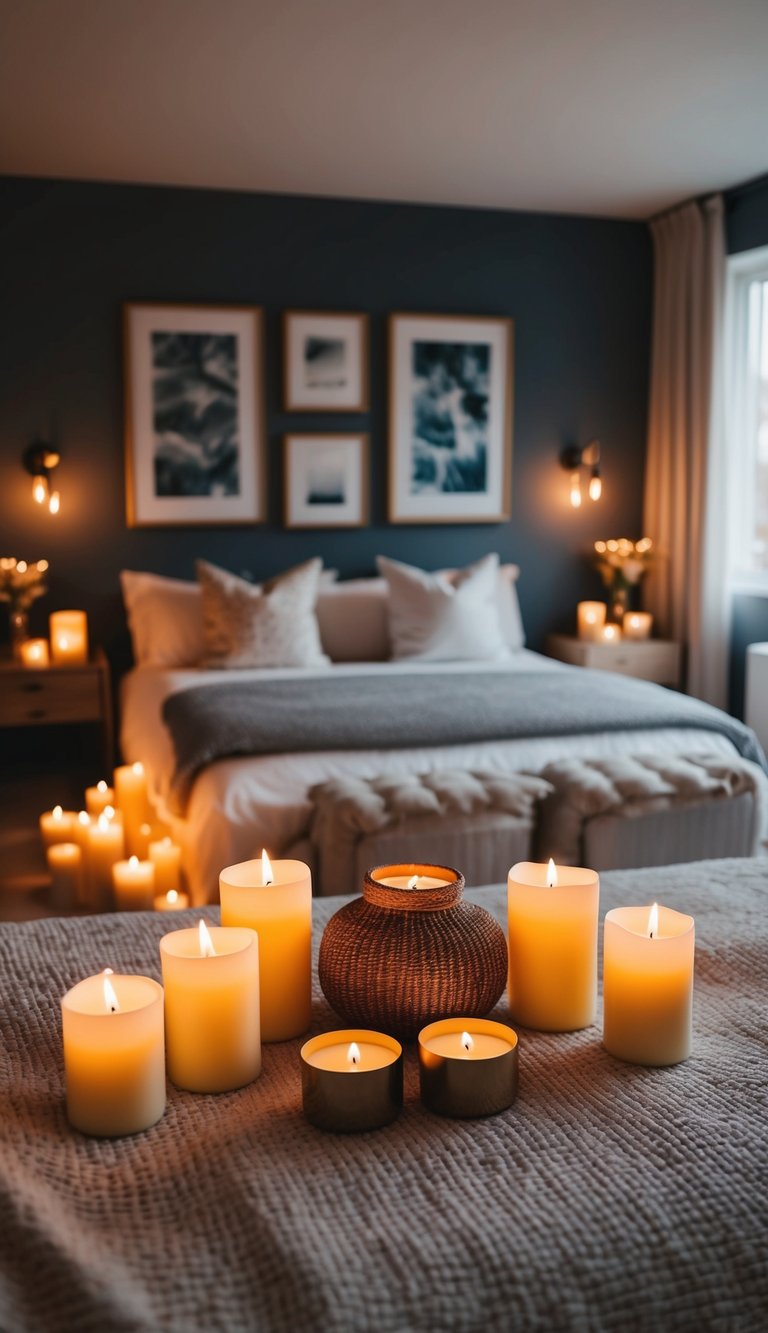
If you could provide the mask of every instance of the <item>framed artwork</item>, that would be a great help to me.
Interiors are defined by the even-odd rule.
[[[368,317],[363,314],[330,314],[321,312],[287,311],[284,317],[284,406],[287,411],[335,411],[364,412],[368,411]]]
[[[285,495],[285,525],[289,528],[328,528],[365,526],[368,520],[368,435],[314,435],[292,434],[284,438]]]
[[[263,419],[261,310],[251,307],[127,304],[124,309],[127,525],[213,525],[260,522],[265,516],[265,432]]]
[[[398,315],[390,316],[390,372],[389,519],[395,523],[472,523],[505,521],[510,513],[513,323],[501,318]]]

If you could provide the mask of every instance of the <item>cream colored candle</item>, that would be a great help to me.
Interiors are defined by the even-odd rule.
[[[169,1078],[179,1087],[195,1092],[222,1092],[245,1086],[259,1075],[261,1068],[259,1005],[259,943],[253,930],[242,928],[207,927],[202,920],[197,927],[168,933],[159,941],[166,1002],[166,1031]]]
[[[82,891],[83,859],[82,848],[75,842],[63,842],[50,845],[46,853],[51,882],[50,902],[54,908],[66,910],[71,908],[80,902]]]
[[[112,866],[113,885],[115,904],[118,911],[129,911],[152,910],[154,905],[154,865],[148,861],[140,861],[138,857],[132,856],[127,860],[118,861]]]
[[[387,886],[415,891],[444,887],[453,881],[447,879],[424,875],[402,875],[376,876],[376,882]]]
[[[108,910],[113,905],[113,880],[112,869],[115,863],[123,859],[125,850],[123,827],[117,822],[109,819],[103,812],[95,822],[89,826],[87,834],[87,893],[88,905],[98,911]]]
[[[606,644],[614,644],[619,642],[622,637],[622,631],[620,626],[614,623],[610,623],[603,626],[600,630],[598,636],[599,641]]]
[[[105,780],[100,780],[96,785],[87,787],[85,792],[86,806],[87,811],[91,816],[96,817],[104,811],[107,806],[115,807],[115,793],[113,788],[109,786]]]
[[[653,620],[652,614],[645,612],[629,612],[624,614],[622,625],[624,639],[643,640],[650,638]]]
[[[152,838],[152,826],[148,823],[142,823],[139,827],[138,832],[134,840],[134,847],[135,853],[140,859],[144,860],[149,859],[149,849]]]
[[[607,608],[605,603],[596,601],[583,601],[577,604],[578,639],[587,641],[597,639],[605,622]]]
[[[30,668],[47,668],[50,662],[49,645],[48,641],[45,637],[25,640],[20,646],[21,661],[24,666]]]
[[[652,907],[628,907],[608,911],[604,925],[604,1015],[603,1044],[610,1053],[632,1063],[657,1066],[675,1064],[687,1059],[691,1052],[693,981],[695,937],[694,918],[654,903]]]
[[[43,843],[46,848],[56,844],[73,840],[75,817],[74,811],[65,810],[58,804],[51,811],[43,813],[39,819],[39,826]]]
[[[143,976],[115,975],[108,972],[83,980],[66,993],[62,1001],[62,1015],[67,1114],[72,1126],[89,1135],[113,1137],[136,1133],[156,1123],[163,1116],[166,1100],[163,1009],[163,990],[157,982]]]
[[[524,1026],[547,1031],[570,1031],[584,1028],[594,1022],[597,996],[597,936],[599,889],[599,876],[590,869],[555,866],[551,860],[548,865],[525,862],[514,865],[508,875],[509,969],[509,999],[511,1016]]]
[[[261,1031],[264,1042],[287,1040],[304,1033],[311,1022],[311,937],[312,895],[310,869],[303,861],[277,860],[271,866],[265,853],[262,860],[253,860],[228,867],[220,873],[221,920],[224,926],[248,926],[258,933],[261,980]]]
[[[155,867],[155,890],[157,894],[163,894],[172,889],[179,890],[181,886],[181,848],[167,836],[162,839],[149,844],[149,859]]]
[[[164,912],[172,912],[186,910],[189,906],[189,896],[174,889],[172,889],[162,896],[155,897],[153,905],[155,911]]]
[[[141,855],[141,826],[146,822],[149,810],[147,780],[144,768],[140,762],[117,767],[114,772],[115,804],[122,814],[125,829],[126,849],[129,855]]]
[[[88,662],[88,638],[86,613],[82,611],[59,611],[51,614],[49,618],[50,642],[53,663],[59,665],[75,665]]]

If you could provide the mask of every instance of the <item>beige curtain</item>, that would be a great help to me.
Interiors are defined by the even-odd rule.
[[[644,528],[654,541],[660,556],[647,579],[646,604],[654,615],[659,634],[681,642],[686,650],[688,692],[722,707],[726,704],[729,616],[726,582],[726,474],[722,420],[722,359],[725,252],[722,197],[716,196],[680,207],[651,224],[655,259],[651,378],[645,488]]]

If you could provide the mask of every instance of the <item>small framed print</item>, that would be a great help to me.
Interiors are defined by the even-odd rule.
[[[239,524],[263,521],[265,514],[265,437],[262,402],[261,310],[251,307],[128,304],[124,307],[127,523],[132,526]]]
[[[395,315],[390,317],[390,485],[389,516],[392,523],[473,523],[506,521],[510,512],[513,322],[502,318]]]
[[[368,479],[368,435],[293,435],[286,436],[284,442],[285,492],[285,525],[289,528],[329,528],[366,526],[368,519],[367,487]]]
[[[293,412],[313,411],[366,412],[368,408],[368,317],[363,314],[336,314],[302,311],[287,311],[284,317],[284,409]]]

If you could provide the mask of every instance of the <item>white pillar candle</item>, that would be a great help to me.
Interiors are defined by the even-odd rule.
[[[148,855],[155,868],[155,890],[158,895],[166,893],[171,889],[179,890],[181,886],[181,848],[167,836],[158,841],[150,842]]]
[[[72,841],[75,821],[75,811],[65,810],[57,804],[51,811],[45,812],[39,817],[39,827],[44,846],[47,848],[55,844]]]
[[[88,638],[86,613],[82,611],[59,611],[51,614],[49,618],[50,643],[53,662],[57,665],[76,665],[88,662]]]
[[[610,1053],[631,1063],[660,1066],[678,1063],[688,1058],[691,1051],[692,1010],[695,934],[694,918],[668,908],[656,905],[615,909],[606,914],[604,929],[604,1015],[603,1044]]]
[[[87,787],[85,792],[86,806],[87,812],[92,816],[96,817],[104,811],[107,806],[115,807],[115,793],[113,788],[108,785],[106,781],[100,780],[96,785]]]
[[[48,639],[42,638],[35,638],[24,641],[20,646],[20,651],[22,664],[28,668],[48,668],[50,660]]]
[[[103,812],[95,822],[90,825],[87,832],[87,891],[88,905],[96,911],[108,910],[113,905],[113,883],[112,868],[115,863],[123,859],[125,850],[123,828],[118,822],[109,819]]]
[[[161,912],[173,912],[185,910],[189,907],[189,896],[174,889],[170,889],[166,894],[154,898],[154,910]]]
[[[197,1092],[222,1092],[245,1086],[259,1075],[261,1068],[259,1005],[259,946],[254,931],[243,928],[207,927],[202,920],[196,927],[167,934],[159,941],[166,1003],[166,1028],[169,1077],[178,1087]]]
[[[62,1001],[62,1016],[67,1112],[72,1126],[89,1135],[116,1137],[137,1132],[155,1124],[164,1113],[166,1098],[163,1008],[163,991],[157,982],[143,976],[102,974],[85,979],[68,991]]]
[[[646,612],[628,612],[624,614],[622,625],[624,639],[643,640],[650,638],[652,628],[653,618],[651,614]]]
[[[50,845],[46,852],[47,862],[51,880],[50,903],[56,909],[69,910],[80,902],[82,891],[83,857],[82,848],[75,842],[63,842]]]
[[[614,644],[620,641],[622,637],[622,629],[617,623],[610,623],[603,626],[600,630],[598,636],[600,642],[607,644]]]
[[[228,867],[220,873],[221,920],[224,926],[247,926],[258,933],[259,950],[262,1038],[265,1042],[287,1040],[306,1032],[311,1022],[311,934],[312,894],[310,869],[304,862],[289,860],[270,862],[265,854],[263,860],[253,860]]]
[[[594,601],[584,601],[577,604],[578,639],[583,640],[593,640],[597,638],[605,622],[607,608],[605,603]]]
[[[132,856],[127,860],[118,861],[112,866],[113,885],[115,904],[118,911],[129,911],[152,910],[154,905],[154,865],[149,861],[140,861],[138,857]]]
[[[594,1022],[597,998],[597,952],[599,876],[590,869],[555,866],[551,860],[548,865],[525,862],[514,865],[508,875],[509,971],[509,1002],[511,1016],[526,1027],[549,1031],[571,1031],[584,1028]]]
[[[114,783],[116,807],[122,813],[126,839],[126,849],[129,855],[140,855],[141,827],[147,820],[149,810],[147,781],[144,768],[140,761],[132,764],[120,766],[114,770]]]

